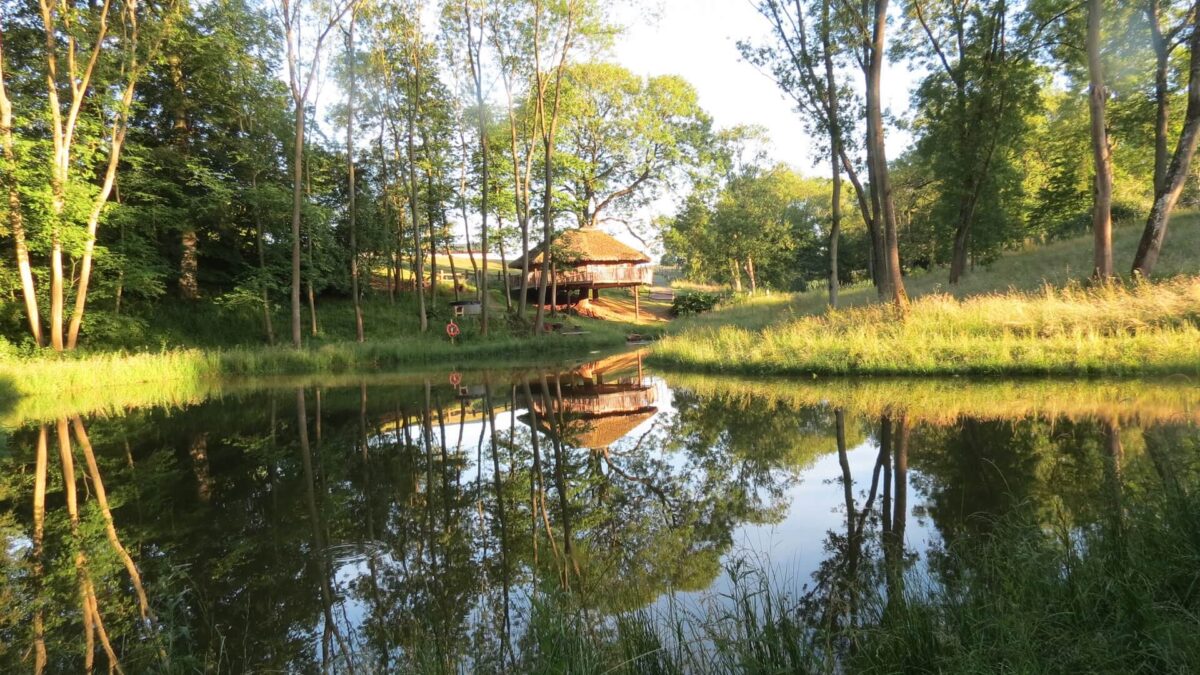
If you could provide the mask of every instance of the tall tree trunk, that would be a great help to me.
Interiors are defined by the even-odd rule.
[[[359,259],[357,243],[357,222],[356,181],[354,147],[354,123],[356,88],[356,56],[354,43],[356,18],[356,11],[352,10],[349,19],[347,46],[348,87],[347,94],[347,152],[349,237],[351,289],[355,318],[356,342],[363,343],[365,338],[359,281]]]
[[[430,306],[436,306],[437,289],[439,280],[438,275],[438,268],[436,258],[437,243],[436,220],[432,206],[433,196],[435,192],[432,170],[426,173],[427,187],[430,203],[430,211],[426,215],[430,256]],[[428,142],[423,138],[423,146],[428,153]]]
[[[1200,17],[1200,1],[1193,5],[1189,39],[1190,55],[1186,110],[1184,124],[1175,150],[1163,178],[1162,190],[1156,190],[1155,200],[1149,215],[1133,262],[1132,273],[1135,277],[1149,278],[1152,274],[1162,247],[1171,215],[1189,175],[1191,164],[1200,136]]]
[[[552,131],[544,142],[544,150],[543,159],[544,163],[543,184],[544,195],[543,212],[543,238],[541,270],[538,287],[538,305],[535,313],[534,332],[539,333],[544,331],[545,306],[547,298],[547,289],[550,273],[552,254],[552,205],[553,175],[552,170],[553,148]]]
[[[310,327],[310,336],[316,337],[319,331],[317,311],[315,305],[314,275],[316,271],[314,253],[314,244],[315,234],[311,218],[304,228],[306,234],[305,239],[305,252],[307,271],[305,277],[306,297]],[[312,176],[310,160],[306,159],[305,164],[305,200],[311,199],[312,193],[312,187],[311,182]]]
[[[1091,139],[1095,172],[1092,220],[1094,241],[1093,278],[1106,283],[1113,275],[1111,206],[1113,183],[1112,154],[1105,118],[1107,93],[1100,53],[1100,32],[1103,9],[1103,0],[1088,0],[1086,48],[1089,74],[1089,100]]]
[[[52,236],[51,261],[51,346],[56,351],[62,351],[64,347],[63,322],[64,300],[64,285],[62,259],[62,245],[60,235],[61,225],[55,224],[55,231]],[[60,208],[56,223],[61,223],[61,216],[62,212]]]
[[[480,50],[475,50],[472,55],[469,49],[474,81],[476,103],[478,110],[478,131],[480,139],[481,165],[481,203],[480,207],[481,227],[481,253],[483,273],[481,280],[481,332],[485,336],[489,333],[489,267],[488,263],[489,245],[488,213],[489,207],[489,148],[487,128],[487,110],[483,94],[481,66],[478,60]],[[482,25],[480,25],[480,41],[482,41]]]
[[[464,124],[459,124],[459,130],[462,161],[460,165],[459,196],[459,205],[463,222],[466,246],[468,257],[472,270],[476,299],[480,298],[479,268],[473,251],[469,221],[468,206],[466,197],[467,187],[468,160],[470,154]]]
[[[502,266],[502,272],[501,276],[506,304],[506,309],[510,314],[512,311],[512,303],[510,279],[508,272],[508,263],[502,241],[498,241],[497,246]],[[497,227],[498,233],[503,227],[501,218],[498,213],[497,218]]]
[[[65,78],[59,75],[60,34],[66,29],[73,28],[70,17],[46,0],[39,0],[45,46],[47,98],[53,152],[50,163],[50,212],[49,217],[51,237],[51,302],[50,319],[51,346],[56,351],[63,351],[64,285],[62,259],[62,229],[65,223],[66,192],[72,163],[71,152],[84,99],[92,89],[92,77],[107,35],[108,21],[111,3],[106,1],[93,16],[96,31],[87,58],[79,59],[75,39],[68,40]],[[65,111],[60,104],[59,90],[69,92],[70,102]]]
[[[407,152],[409,197],[412,221],[414,245],[414,288],[418,306],[420,330],[424,334],[428,329],[428,320],[426,309],[424,291],[424,270],[419,213],[417,179],[417,164],[415,159],[414,134],[415,118],[417,114],[416,102],[412,101],[408,114]],[[419,84],[414,84],[414,90],[419,90]]]
[[[460,300],[460,292],[457,274],[457,267],[451,247],[450,237],[447,237],[444,243],[444,249],[451,272],[453,290],[456,301]],[[440,212],[442,225],[445,226],[448,221],[444,207]]]
[[[198,266],[198,254],[197,250],[198,236],[195,228],[189,226],[182,232],[180,240],[182,252],[180,262],[180,275],[178,284],[181,297],[187,300],[199,300],[199,291],[197,278]]]
[[[89,214],[87,224],[87,237],[81,262],[79,283],[76,289],[75,305],[68,331],[67,349],[75,349],[85,310],[99,219],[111,193],[114,188],[120,156],[126,133],[126,121],[128,112],[131,106],[134,90],[133,79],[124,91],[121,109],[112,125],[109,147],[109,156],[100,192],[94,199]],[[195,266],[193,257],[193,283]]]
[[[291,255],[291,324],[292,346],[297,349],[302,348],[301,307],[301,223],[303,200],[303,170],[305,131],[305,114],[303,101],[297,96],[294,101],[293,193],[291,223],[292,250]]]
[[[1161,25],[1161,0],[1148,0],[1146,11],[1151,33],[1151,44],[1155,54],[1155,102],[1156,106],[1155,135],[1154,190],[1156,197],[1166,188],[1166,175],[1170,156],[1168,148],[1170,91],[1169,86],[1169,62],[1171,47],[1163,33]]]
[[[256,251],[258,260],[260,279],[260,292],[261,296],[265,331],[268,345],[275,345],[275,340],[268,286],[266,281],[267,271],[265,260],[265,249],[263,235],[263,227],[261,217],[261,210],[256,205],[254,209]],[[257,172],[251,174],[251,189],[257,196]]]
[[[757,282],[754,264],[752,256],[747,256],[746,263],[746,269],[750,285],[750,291],[751,295],[755,295],[757,291]]]
[[[886,46],[886,29],[888,0],[875,0],[874,23],[868,71],[866,100],[869,150],[873,148],[869,160],[875,169],[872,190],[876,197],[882,219],[881,235],[883,240],[885,257],[883,261],[887,279],[886,290],[892,302],[903,311],[908,308],[908,299],[901,273],[898,244],[897,223],[885,147],[881,92],[882,69]]]
[[[5,82],[3,30],[0,30],[0,146],[3,150],[4,170],[0,175],[6,191],[8,212],[8,222],[14,242],[15,253],[27,318],[33,340],[38,348],[44,345],[36,294],[26,240],[21,202],[17,179],[18,164],[14,148],[11,101],[8,96]]]
[[[827,123],[830,141],[830,156],[832,177],[831,220],[829,239],[830,266],[828,287],[830,307],[836,309],[838,305],[839,285],[839,264],[838,259],[840,239],[842,174],[840,162],[842,144],[838,92],[831,42],[830,7],[831,0],[825,0],[822,4],[821,29],[822,46],[825,74],[825,90],[827,102]]]
[[[553,209],[553,158],[561,98],[561,87],[566,61],[572,42],[576,7],[568,3],[565,29],[561,39],[559,57],[554,72],[553,104],[547,121],[545,100],[548,82],[541,70],[541,34],[540,23],[542,11],[542,2],[535,2],[534,40],[535,74],[537,89],[536,110],[543,143],[543,233],[542,268],[538,291],[539,303],[535,316],[534,333],[544,331],[545,300],[553,250],[552,233]]]

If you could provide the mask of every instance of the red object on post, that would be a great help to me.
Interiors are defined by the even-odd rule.
[[[446,333],[452,338],[458,336],[461,332],[459,327],[453,320],[446,325]]]

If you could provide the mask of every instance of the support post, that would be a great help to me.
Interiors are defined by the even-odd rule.
[[[634,298],[635,316],[635,320],[640,320],[640,286],[635,285],[632,288]]]

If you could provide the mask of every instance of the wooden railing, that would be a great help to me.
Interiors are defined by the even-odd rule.
[[[620,284],[641,284],[650,285],[653,281],[653,267],[649,265],[637,266],[594,266],[557,271],[550,276],[548,283],[556,282],[561,286]],[[528,284],[531,288],[539,286],[541,278],[541,270],[531,270],[528,277]],[[510,277],[510,286],[516,288],[520,286],[522,276],[518,273]]]

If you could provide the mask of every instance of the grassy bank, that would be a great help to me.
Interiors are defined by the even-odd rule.
[[[353,305],[345,298],[321,298],[317,305],[317,331],[312,332],[306,308],[302,350],[279,345],[269,347],[260,309],[252,306],[232,306],[212,298],[189,302],[175,301],[133,308],[118,316],[99,308],[89,315],[80,351],[60,355],[32,348],[23,334],[23,319],[16,306],[4,305],[1,320],[8,342],[0,335],[0,399],[10,410],[19,397],[39,396],[78,402],[77,409],[103,410],[106,390],[124,399],[168,402],[190,400],[218,377],[362,372],[401,367],[492,365],[560,358],[623,346],[629,333],[656,336],[663,328],[651,322],[604,321],[569,315],[548,316],[547,321],[578,330],[578,334],[531,336],[531,313],[523,322],[507,315],[502,296],[493,296],[490,335],[483,337],[477,318],[457,319],[462,335],[452,344],[443,329],[454,316],[446,303],[454,297],[451,289],[442,288],[437,302],[428,306],[429,328],[424,334],[419,330],[415,300],[409,293],[390,301],[384,296],[370,296],[363,304],[366,344],[355,343]],[[285,311],[273,315],[276,343],[288,343],[290,323]],[[45,409],[48,399],[34,407]],[[143,391],[117,392],[135,387]]]
[[[1195,277],[1182,276],[1147,286],[1087,289],[1083,284],[1088,242],[1076,239],[1006,256],[987,269],[973,273],[958,286],[946,289],[942,270],[910,276],[906,281],[914,302],[906,317],[877,302],[873,287],[857,286],[842,292],[842,310],[828,312],[824,290],[798,294],[762,295],[674,325],[669,337],[656,346],[650,361],[661,366],[710,372],[813,374],[960,375],[1018,374],[1037,375],[1200,373],[1200,284]],[[1188,215],[1172,235],[1175,240],[1160,269],[1164,274],[1196,274],[1200,232],[1195,215]],[[1136,243],[1136,231],[1122,230],[1117,235],[1117,250],[1122,256]]]
[[[395,367],[437,364],[452,368],[464,365],[520,362],[536,358],[585,354],[593,350],[624,345],[625,333],[620,326],[591,326],[597,329],[578,336],[549,335],[542,337],[505,336],[454,343],[434,334],[364,342],[335,342],[298,350],[287,347],[238,347],[222,349],[177,349],[154,353],[82,353],[59,356],[17,357],[0,360],[0,397],[49,393],[57,395],[110,387],[170,381],[196,382],[220,376],[245,376],[278,374],[339,373],[384,369]]]
[[[714,372],[848,375],[853,374],[900,375],[1123,375],[1157,373],[1200,374],[1200,279],[1181,280],[1133,288],[1048,289],[1035,293],[1014,292],[982,295],[962,300],[939,294],[916,300],[907,315],[901,316],[891,306],[878,304],[818,315],[799,316],[758,330],[733,325],[690,329],[661,341],[651,353],[651,363]]]

